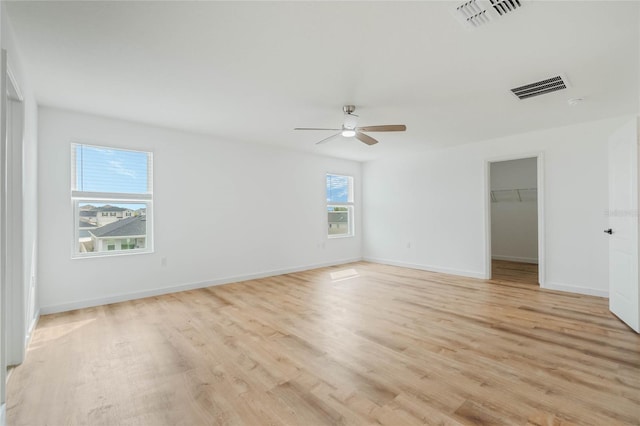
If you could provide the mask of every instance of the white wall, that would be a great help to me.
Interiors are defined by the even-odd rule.
[[[310,155],[271,147],[221,141],[215,138],[49,108],[39,110],[39,216],[40,238],[39,255],[40,299],[42,312],[54,312],[186,288],[273,274],[360,259],[362,231],[360,217],[361,163]],[[112,257],[71,259],[72,213],[70,198],[70,142],[76,142],[152,151],[154,156],[154,253]],[[354,176],[356,200],[356,238],[327,239],[327,217],[325,203],[325,175],[327,171]],[[281,226],[286,217],[289,225]]]
[[[15,364],[23,361],[29,333],[33,328],[39,314],[36,293],[36,277],[30,273],[36,271],[37,259],[36,253],[37,239],[37,106],[28,77],[22,65],[5,3],[0,3],[0,45],[7,53],[8,68],[11,72],[23,98],[21,120],[19,129],[14,128],[15,134],[21,134],[22,140],[14,140],[13,146],[17,148],[7,170],[15,170],[21,183],[7,188],[14,196],[11,203],[0,202],[4,211],[8,213],[16,212],[15,221],[8,227],[18,239],[14,248],[10,247],[6,252],[17,247],[22,249],[21,253],[14,253],[14,259],[18,259],[15,276],[3,283],[6,300],[0,300],[0,326],[2,330],[0,342],[0,371],[0,426],[5,423],[5,389],[6,363]],[[11,185],[2,175],[2,185]],[[19,204],[15,205],[14,200],[18,200]]]
[[[608,241],[602,230],[606,228],[607,220],[604,214],[608,201],[607,178],[607,137],[630,117],[611,119],[505,137],[437,151],[416,152],[410,156],[399,156],[367,163],[363,167],[364,225],[366,232],[363,249],[365,259],[394,264],[483,278],[488,274],[485,268],[485,161],[503,156],[544,153],[544,193],[545,221],[546,287],[606,296],[608,289]]]
[[[495,195],[494,202],[491,203],[491,238],[492,258],[497,259],[533,263],[538,263],[538,207],[536,194],[537,180],[537,157],[523,159],[503,161],[492,163],[490,167],[491,189]],[[515,190],[521,190],[519,197]]]

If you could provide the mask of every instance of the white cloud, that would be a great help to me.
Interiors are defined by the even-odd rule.
[[[137,178],[135,171],[125,168],[122,163],[118,161],[109,161],[109,170],[113,172],[114,173],[130,177],[133,179]]]

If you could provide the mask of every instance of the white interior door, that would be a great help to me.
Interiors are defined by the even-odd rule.
[[[611,311],[634,330],[640,333],[640,308],[638,264],[638,127],[637,120],[633,120],[613,134],[609,140],[609,155],[608,159],[609,175],[609,229],[605,230],[609,235],[609,307]]]

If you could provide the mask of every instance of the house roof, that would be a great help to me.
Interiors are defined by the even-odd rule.
[[[81,217],[94,217],[97,215],[97,211],[95,210],[80,210],[79,215]]]
[[[104,212],[114,212],[112,211],[118,212],[130,210],[132,209],[130,209],[119,207],[107,205],[105,206],[98,207],[94,210],[97,212],[97,211]]]
[[[90,222],[85,219],[80,218],[79,221],[79,228],[96,228],[97,226],[97,225]]]
[[[114,237],[123,237],[145,235],[146,233],[146,216],[137,216],[120,220],[95,229],[88,231],[97,238]]]

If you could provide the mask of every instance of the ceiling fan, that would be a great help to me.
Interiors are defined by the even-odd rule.
[[[343,107],[344,115],[344,120],[341,128],[296,128],[293,130],[331,130],[339,132],[316,143],[317,144],[325,143],[340,136],[347,137],[353,137],[368,145],[373,145],[378,143],[377,140],[362,132],[382,132],[403,131],[407,130],[405,125],[388,125],[366,126],[358,127],[357,122],[358,116],[352,113],[356,110],[354,105],[346,105]]]

